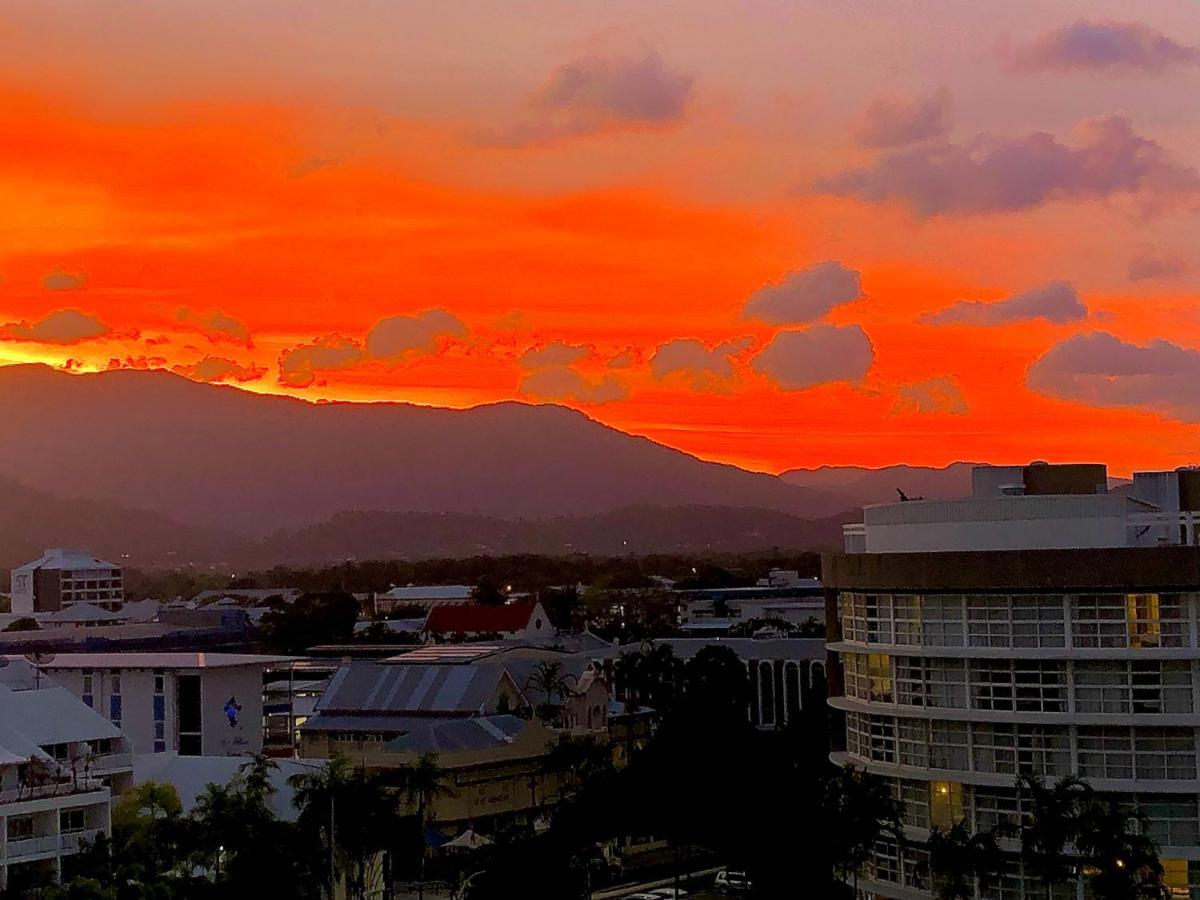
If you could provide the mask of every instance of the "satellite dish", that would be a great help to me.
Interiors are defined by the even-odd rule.
[[[35,666],[40,666],[48,664],[56,658],[56,654],[51,652],[35,652],[26,653],[24,657],[28,662]]]

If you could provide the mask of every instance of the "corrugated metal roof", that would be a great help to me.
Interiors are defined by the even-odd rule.
[[[368,714],[373,712],[404,713],[478,713],[494,695],[505,672],[504,666],[493,664],[465,665],[431,664],[408,665],[396,663],[355,662],[345,665],[338,670],[317,707],[322,712]]]
[[[481,750],[511,744],[515,738],[528,724],[525,720],[509,715],[443,720],[422,720],[409,732],[385,744],[385,750],[390,752],[411,753],[427,753]]]

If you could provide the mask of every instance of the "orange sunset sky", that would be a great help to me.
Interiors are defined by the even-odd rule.
[[[753,2],[388,2],[133,0],[106,4],[42,0],[0,4],[0,364],[39,361],[79,371],[147,367],[307,399],[399,400],[459,407],[506,399],[567,403],[608,424],[702,456],[768,472],[813,465],[1097,459],[1117,472],[1200,463],[1200,9],[1195,2]]]

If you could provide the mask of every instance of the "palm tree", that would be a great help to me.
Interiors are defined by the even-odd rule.
[[[402,823],[394,794],[382,776],[354,770],[348,757],[340,756],[330,760],[323,768],[290,776],[289,783],[295,791],[293,802],[300,812],[298,823],[303,832],[317,837],[330,853],[330,872],[327,885],[331,897],[335,894],[337,878],[344,877],[350,897],[365,897],[368,884],[380,875],[382,854],[392,846]]]
[[[1068,853],[1068,847],[1078,834],[1080,817],[1091,801],[1092,790],[1089,784],[1076,775],[1063,776],[1048,788],[1038,776],[1024,775],[1017,779],[1018,796],[1029,808],[1021,828],[1022,856],[1028,870],[1035,874],[1043,884],[1047,900],[1053,897],[1054,885],[1066,883],[1074,874],[1074,866]]]
[[[1003,855],[997,845],[995,832],[990,830],[971,834],[965,820],[961,820],[946,831],[936,827],[932,830],[928,843],[928,862],[922,867],[939,900],[973,900],[977,883],[984,888],[996,879],[1003,864]]]
[[[547,721],[553,714],[555,696],[563,700],[571,693],[573,677],[565,672],[560,662],[547,660],[539,662],[529,677],[525,686],[526,691],[531,689],[544,696],[544,703],[538,706],[539,717]]]
[[[852,766],[845,766],[826,782],[823,800],[822,819],[834,869],[845,879],[852,878],[854,896],[858,896],[858,875],[870,856],[875,843],[885,835],[891,835],[899,842],[903,841],[900,806],[892,794],[888,782],[883,778]]]
[[[1143,814],[1123,809],[1114,801],[1093,801],[1080,815],[1076,845],[1090,872],[1090,887],[1095,900],[1167,900],[1172,895],[1163,882],[1163,869],[1154,842],[1146,833],[1146,819]]]
[[[427,851],[427,842],[426,833],[431,809],[438,798],[452,795],[453,791],[446,783],[447,772],[438,766],[436,754],[426,753],[420,756],[415,763],[401,768],[397,774],[409,805],[415,803],[420,839],[418,897],[423,898],[424,875]]]

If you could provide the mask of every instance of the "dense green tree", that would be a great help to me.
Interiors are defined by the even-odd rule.
[[[540,696],[542,700],[536,707],[539,718],[549,722],[556,715],[558,707],[554,700],[564,701],[573,691],[574,678],[567,672],[559,661],[544,660],[538,663],[527,679],[524,690]]]
[[[1048,787],[1040,777],[1027,775],[1017,779],[1017,789],[1023,805],[1028,811],[1020,826],[1022,854],[1026,869],[1040,879],[1048,900],[1053,896],[1055,887],[1075,878],[1076,863],[1067,852],[1078,833],[1081,816],[1092,801],[1093,795],[1090,785],[1075,775],[1064,776]]]
[[[1075,846],[1089,875],[1089,887],[1096,900],[1167,900],[1172,895],[1163,882],[1163,868],[1154,843],[1147,834],[1147,823],[1143,814],[1122,808],[1118,802],[1093,799],[1079,815]]]
[[[851,879],[856,897],[859,874],[868,860],[877,841],[889,835],[902,842],[901,811],[886,779],[852,766],[845,766],[827,781],[821,813],[833,866],[844,879]]]
[[[368,889],[385,875],[384,855],[395,848],[403,825],[396,793],[383,776],[355,770],[347,757],[336,757],[319,769],[291,776],[289,783],[295,791],[293,802],[299,811],[298,826],[311,845],[322,847],[322,862],[313,865],[320,873],[319,880],[332,890],[331,878],[345,884],[348,895],[353,898],[364,898]]]
[[[277,652],[299,653],[317,644],[350,642],[353,638],[353,630],[360,611],[359,603],[351,594],[338,592],[303,594],[292,605],[265,613],[261,625],[263,643]]]
[[[927,844],[928,862],[920,874],[940,900],[974,900],[977,885],[984,889],[994,883],[1003,866],[1003,854],[998,846],[995,832],[990,830],[972,833],[965,820],[960,820],[949,829],[933,828]]]

